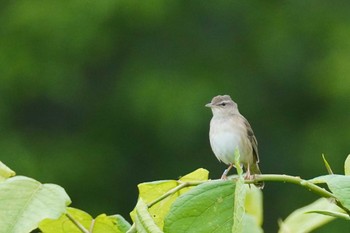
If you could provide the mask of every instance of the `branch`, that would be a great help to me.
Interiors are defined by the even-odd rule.
[[[276,174],[264,174],[262,175],[256,175],[253,180],[246,180],[246,183],[250,184],[254,184],[255,182],[264,181],[284,182],[296,184],[302,186],[315,193],[323,197],[330,198],[336,198],[333,194],[325,189],[318,186],[312,183],[297,176],[284,175]]]
[[[245,184],[253,184],[260,181],[268,181],[290,183],[296,184],[306,188],[311,191],[323,197],[330,198],[334,198],[337,202],[338,207],[339,205],[337,199],[333,194],[325,189],[318,186],[312,183],[297,176],[284,175],[276,174],[265,174],[261,175],[257,175],[251,180],[245,180]],[[186,182],[178,181],[179,185],[172,189],[153,201],[147,204],[148,208],[152,207],[155,204],[184,188],[190,186],[194,186],[211,181],[209,180],[205,181],[200,181]],[[233,179],[237,178],[237,174],[229,177]],[[345,210],[346,208],[339,206]]]
[[[302,186],[306,188],[310,191],[323,197],[328,198],[333,198],[335,201],[337,206],[338,206],[342,209],[350,216],[350,211],[340,203],[340,202],[332,193],[321,187],[313,183],[303,179],[297,176],[282,175],[276,174],[265,174],[263,175],[257,175],[251,180],[246,180],[245,183],[249,184],[253,184],[260,181],[269,181],[282,182],[286,182],[296,184]]]

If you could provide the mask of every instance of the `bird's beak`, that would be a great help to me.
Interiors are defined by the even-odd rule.
[[[211,108],[213,105],[210,103],[206,104],[205,107],[207,107]]]

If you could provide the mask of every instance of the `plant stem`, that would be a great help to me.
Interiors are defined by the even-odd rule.
[[[260,181],[267,181],[278,182],[291,183],[299,185],[306,188],[310,191],[320,196],[327,198],[333,198],[338,206],[344,210],[350,217],[350,211],[342,205],[336,197],[332,193],[321,187],[313,183],[303,179],[297,176],[284,175],[278,174],[264,174],[262,175],[257,175],[251,180],[245,180],[245,184],[253,184]],[[177,192],[183,188],[190,186],[194,186],[211,181],[209,180],[205,181],[200,181],[186,182],[178,181],[179,185],[172,189],[153,201],[147,204],[148,208],[152,207],[155,204],[172,195]],[[230,178],[234,178],[237,176],[230,176]]]
[[[276,174],[264,174],[262,175],[256,175],[254,179],[252,180],[246,180],[246,183],[250,183],[248,184],[254,183],[260,181],[267,181],[284,182],[296,184],[302,186],[319,195],[323,197],[330,198],[336,198],[332,193],[312,183],[297,176],[284,175]]]
[[[79,231],[80,230],[84,233],[90,233],[81,223],[75,220],[71,214],[68,213],[64,214],[68,217],[67,218],[71,220],[73,224],[77,226],[78,229],[79,227]]]
[[[286,182],[296,184],[302,186],[306,188],[310,191],[315,193],[323,197],[328,198],[333,198],[335,201],[337,206],[338,206],[342,209],[350,216],[350,210],[343,206],[337,198],[330,192],[325,189],[318,186],[313,183],[303,179],[297,176],[293,176],[276,174],[262,174],[264,175],[259,175],[255,176],[253,180],[246,180],[245,182],[249,184],[252,184],[259,181],[267,181]]]

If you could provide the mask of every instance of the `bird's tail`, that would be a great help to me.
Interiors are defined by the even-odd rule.
[[[258,165],[258,163],[253,163],[255,164],[250,165],[250,171],[251,175],[260,175],[262,174]],[[264,188],[264,182],[262,181],[258,181],[255,183],[254,184],[257,188],[262,189]]]

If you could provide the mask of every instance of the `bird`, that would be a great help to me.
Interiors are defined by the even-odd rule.
[[[231,168],[235,166],[235,151],[238,150],[240,155],[239,160],[240,164],[245,168],[246,172],[245,178],[251,180],[256,175],[262,174],[258,165],[259,161],[258,147],[258,143],[251,126],[246,118],[239,112],[237,104],[233,101],[229,95],[218,95],[213,98],[210,103],[209,103],[204,106],[211,108],[213,115],[210,124],[209,137],[212,150],[219,161],[229,165],[222,175],[221,179],[227,179],[227,175]],[[264,183],[260,181],[253,184],[260,189],[264,188]]]

